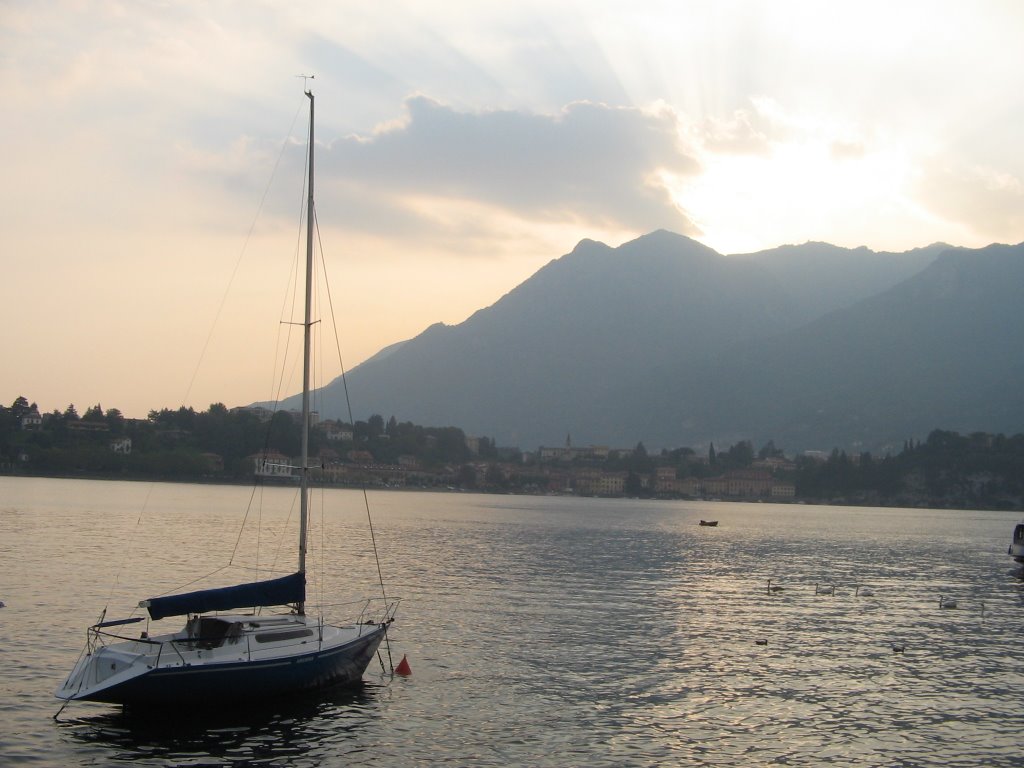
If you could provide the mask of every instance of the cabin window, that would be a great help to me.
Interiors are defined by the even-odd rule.
[[[265,643],[309,637],[313,635],[313,631],[309,629],[297,629],[284,631],[259,633],[254,636],[258,643]]]

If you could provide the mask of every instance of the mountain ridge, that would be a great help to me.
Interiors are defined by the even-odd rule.
[[[995,349],[978,338],[979,324],[1012,322],[1012,306],[1022,284],[1016,271],[1024,260],[1023,246],[990,246],[994,251],[962,249],[936,244],[898,254],[811,244],[727,257],[689,238],[660,229],[614,248],[592,240],[581,240],[571,252],[553,260],[498,300],[456,325],[433,324],[416,337],[387,347],[348,373],[348,384],[357,419],[376,413],[425,424],[453,425],[524,449],[562,441],[568,432],[579,442],[670,447],[745,439],[770,439],[791,449],[862,445],[874,449],[937,427],[972,430],[971,424],[951,424],[953,406],[986,422],[1002,411],[1006,425],[978,424],[976,429],[994,431],[1024,427],[1024,417],[998,384],[982,380],[958,397],[947,390],[970,382],[962,367],[939,364],[954,344],[969,345],[970,366],[992,367],[1013,378],[1018,368],[987,360]],[[871,416],[872,409],[891,415],[879,378],[865,373],[893,367],[894,353],[910,357],[894,371],[890,399],[916,418],[899,418],[888,428]],[[337,379],[317,393],[322,418],[342,418]],[[960,301],[961,324],[954,310],[940,310],[943,294]],[[992,263],[973,279],[968,265],[986,257]],[[977,406],[977,388],[988,385],[990,407]],[[920,407],[914,409],[910,390],[915,383],[922,391]],[[863,382],[863,393],[828,374]],[[949,382],[918,380],[927,375],[952,377]],[[994,332],[1005,355],[1006,333]],[[924,317],[900,312],[901,302]],[[896,344],[882,328],[899,331]]]

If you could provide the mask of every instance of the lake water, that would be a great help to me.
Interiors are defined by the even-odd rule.
[[[39,766],[349,766],[362,764],[485,766],[823,765],[878,766],[1018,766],[1024,763],[1024,591],[1006,551],[1018,513],[880,509],[384,492],[369,494],[387,592],[404,598],[390,636],[394,663],[407,654],[413,675],[391,678],[375,661],[359,689],[335,691],[309,702],[197,720],[182,712],[158,721],[129,720],[108,705],[72,704],[54,721],[59,704],[51,695],[83,649],[86,628],[108,604],[110,617],[126,615],[138,600],[177,587],[235,558],[247,566],[287,568],[292,554],[273,541],[294,517],[292,490],[279,488],[257,494],[242,527],[252,488],[12,478],[0,478],[0,639],[0,764]],[[326,542],[324,556],[313,565],[319,590],[342,596],[372,587],[375,571],[361,493],[333,490],[317,494],[313,540]],[[836,586],[833,596],[815,595],[815,584]],[[940,596],[958,601],[956,610],[939,609]],[[855,596],[855,584],[870,586],[873,596]],[[717,529],[697,525],[701,518],[721,521]],[[785,591],[768,595],[768,579]]]

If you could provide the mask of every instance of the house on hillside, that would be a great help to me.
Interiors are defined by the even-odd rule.
[[[21,417],[20,426],[22,430],[30,431],[40,429],[42,425],[42,418],[37,408],[33,407]]]
[[[619,496],[623,494],[628,473],[620,471],[612,472],[606,472],[599,469],[583,469],[574,474],[575,490],[579,495],[596,496]]]
[[[264,477],[284,478],[293,477],[293,468],[289,458],[276,451],[266,451],[248,457],[254,462],[254,471],[257,476]]]
[[[796,492],[795,486],[793,483],[783,482],[775,482],[772,486],[770,494],[771,498],[784,499],[791,499],[795,498]]]
[[[113,439],[109,444],[110,450],[116,453],[127,455],[131,454],[132,448],[132,441],[130,437],[126,436],[123,436]]]
[[[605,461],[611,452],[608,446],[599,446],[593,445],[585,447],[577,447],[572,445],[571,436],[567,436],[564,447],[550,447],[542,446],[538,448],[538,459],[543,462],[571,462],[577,460]],[[633,451],[626,451],[627,455]]]
[[[327,440],[333,442],[353,442],[354,438],[354,434],[352,429],[336,422],[326,422],[322,426]]]

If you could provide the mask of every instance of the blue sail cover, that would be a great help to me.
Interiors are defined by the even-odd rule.
[[[155,598],[143,602],[153,620],[159,620],[165,617],[215,611],[222,611],[246,607],[272,606],[303,602],[305,598],[305,574],[299,572],[276,579]]]

